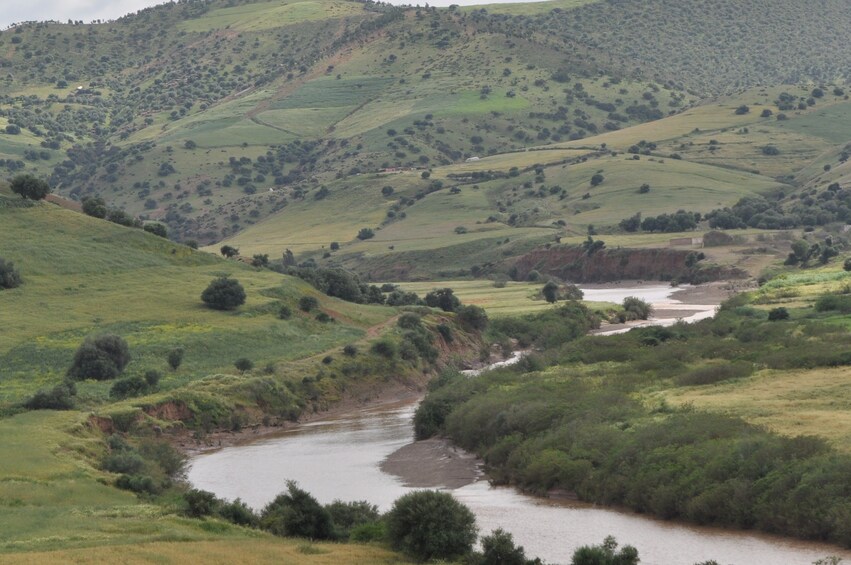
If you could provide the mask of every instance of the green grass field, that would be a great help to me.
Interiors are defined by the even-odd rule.
[[[183,22],[179,27],[186,32],[203,32],[221,28],[250,32],[254,32],[286,26],[314,20],[322,20],[330,18],[340,18],[357,14],[362,11],[359,5],[353,2],[323,0],[319,1],[296,1],[283,2],[259,2],[255,4],[211,10],[199,18]]]
[[[164,354],[172,347],[185,347],[187,357],[179,372],[168,374],[162,385],[168,389],[214,372],[232,372],[232,362],[239,357],[251,357],[256,364],[307,357],[361,337],[366,329],[391,315],[381,308],[359,306],[321,296],[313,288],[296,279],[250,268],[236,261],[226,261],[135,230],[100,221],[44,203],[24,209],[0,209],[2,239],[20,242],[12,249],[4,250],[3,257],[14,262],[25,280],[21,287],[0,293],[0,324],[16,330],[0,335],[0,362],[3,366],[1,403],[17,402],[40,387],[60,382],[75,349],[89,334],[115,332],[126,337],[134,357],[127,370],[131,373],[152,369],[165,370]],[[205,308],[199,296],[210,280],[221,275],[237,277],[246,289],[249,301],[236,312],[218,312]],[[317,296],[323,304],[339,316],[341,323],[322,324],[303,314],[286,321],[277,319],[278,304],[287,304],[294,309],[301,295]],[[83,385],[84,394],[103,399],[108,391],[108,382]]]

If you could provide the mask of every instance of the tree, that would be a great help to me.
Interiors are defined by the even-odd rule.
[[[768,321],[780,321],[789,319],[789,314],[788,310],[784,307],[779,307],[773,309],[769,311],[768,316]]]
[[[846,271],[851,271],[851,258],[847,258],[843,263],[843,270]],[[0,273],[2,273],[2,260],[0,260]]]
[[[434,559],[453,560],[469,554],[476,539],[475,517],[467,507],[460,503],[449,493],[423,490],[409,493],[396,500],[392,508],[386,516],[388,536],[393,547],[423,561]]]
[[[163,238],[168,238],[167,230],[165,226],[158,222],[152,222],[150,223],[146,223],[143,227],[144,231]]]
[[[319,302],[315,297],[309,296],[304,296],[299,299],[299,308],[305,312],[309,312],[313,310],[319,306]]]
[[[236,369],[243,373],[251,370],[254,366],[253,362],[247,358],[239,358],[233,363]]]
[[[85,214],[96,218],[105,219],[109,211],[104,200],[99,197],[90,197],[82,199],[82,209]]]
[[[185,353],[183,348],[178,347],[171,350],[167,355],[167,361],[172,370],[177,370],[182,363]]]
[[[220,248],[220,254],[227,258],[231,258],[239,254],[239,249],[229,245],[225,245]]]
[[[107,334],[99,336],[87,338],[75,353],[71,366],[68,371],[68,377],[74,380],[83,380],[87,379],[104,380],[112,379],[121,374],[131,359],[127,342],[119,336],[112,334]]]
[[[294,536],[324,540],[333,538],[334,530],[330,512],[319,504],[317,500],[304,490],[300,489],[295,481],[287,481],[287,492],[280,494],[262,510],[260,522],[262,528],[276,535],[283,536]]]
[[[604,180],[604,176],[600,173],[595,173],[591,178],[590,183],[592,187],[595,187],[601,184]]]
[[[513,537],[511,533],[503,531],[501,528],[493,531],[490,535],[483,537],[481,541],[482,549],[482,558],[480,562],[481,565],[526,565],[528,562],[526,558],[524,548],[514,544]]]
[[[638,552],[635,548],[629,545],[623,546],[619,552],[616,552],[618,545],[616,541],[612,536],[607,536],[601,545],[595,546],[584,546],[577,549],[574,553],[572,558],[571,565],[638,565],[639,561]]]
[[[642,299],[635,297],[628,297],[624,299],[622,304],[625,311],[629,314],[631,314],[630,319],[639,319],[646,320],[652,312],[652,306]]]
[[[245,291],[241,284],[236,280],[224,276],[213,280],[206,289],[202,292],[201,297],[202,301],[210,307],[217,310],[232,310],[245,303],[246,297]]]
[[[363,228],[358,231],[357,238],[361,240],[365,240],[370,239],[374,237],[374,231],[370,228]]]
[[[550,304],[557,302],[558,298],[558,291],[559,289],[558,284],[551,280],[546,283],[543,288],[542,291],[543,296],[547,302],[552,303]]]
[[[25,199],[34,200],[40,200],[45,198],[50,192],[50,187],[47,182],[32,175],[26,174],[22,174],[13,178],[10,184],[11,190]]]
[[[470,329],[481,331],[487,327],[488,321],[487,315],[484,309],[475,305],[467,305],[461,307],[457,315],[458,322]]]
[[[268,266],[269,262],[269,258],[268,254],[254,254],[252,260],[252,266],[260,268]]]
[[[737,115],[743,115],[749,113],[750,109],[747,105],[742,105],[738,107],[737,107],[735,111],[736,116]]]
[[[4,259],[5,258],[0,257],[0,290],[5,289],[11,289],[20,286],[22,280],[19,272],[15,267],[13,263]]]
[[[433,308],[439,308],[444,311],[449,312],[455,312],[459,310],[461,303],[459,299],[454,295],[454,291],[450,288],[443,288],[434,290],[425,295],[425,301],[426,305]]]

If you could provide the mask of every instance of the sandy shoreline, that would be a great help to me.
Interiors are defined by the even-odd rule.
[[[418,441],[404,446],[388,456],[380,464],[381,471],[398,478],[405,486],[415,488],[442,488],[456,489],[475,482],[483,476],[482,463],[476,456],[453,445],[449,440],[441,438]]]

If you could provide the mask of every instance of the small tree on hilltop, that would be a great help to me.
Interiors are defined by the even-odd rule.
[[[44,199],[50,192],[50,186],[43,180],[28,174],[23,174],[13,178],[10,184],[11,190],[25,199],[36,200]]]
[[[203,292],[201,296],[202,301],[210,307],[219,310],[232,310],[245,303],[246,295],[244,288],[237,280],[226,277],[221,277],[213,280],[210,284]]]
[[[473,513],[448,493],[422,490],[409,493],[396,500],[392,508],[386,516],[388,537],[395,548],[423,561],[434,559],[453,560],[469,554],[476,539],[477,530]]]
[[[111,334],[107,334],[91,338],[87,338],[75,353],[72,364],[68,371],[68,377],[75,380],[93,379],[98,380],[106,380],[114,378],[120,375],[130,360],[129,348],[127,342],[119,336]]]
[[[8,262],[4,259],[0,257],[0,289],[11,289],[20,286],[21,282],[21,277],[19,271],[14,266],[13,262]]]

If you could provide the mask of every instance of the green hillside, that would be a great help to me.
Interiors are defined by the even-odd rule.
[[[830,41],[828,31],[848,18],[833,1],[811,18],[801,18],[797,4],[782,1],[764,13],[723,2],[706,9],[692,2],[610,3],[566,1],[453,9],[398,8],[369,2],[268,2],[214,0],[156,6],[105,24],[35,23],[21,25],[0,35],[0,60],[7,71],[0,83],[0,169],[11,175],[23,169],[49,176],[59,192],[77,199],[98,195],[129,213],[166,222],[173,238],[211,244],[233,236],[340,178],[356,184],[359,176],[388,168],[434,169],[463,166],[465,160],[566,143],[587,145],[595,135],[614,148],[624,129],[655,143],[667,139],[630,126],[677,114],[685,132],[741,125],[740,116],[713,115],[696,106],[714,93],[761,84],[825,84],[826,97],[816,101],[826,128],[824,135],[811,135],[818,125],[777,124],[772,134],[782,148],[806,146],[793,163],[767,162],[749,148],[732,144],[708,157],[685,149],[676,151],[686,158],[780,177],[842,141],[847,107],[832,104],[833,114],[823,114],[834,84],[843,83],[844,44]],[[775,42],[792,22],[799,22],[794,41]],[[706,45],[694,44],[690,26],[699,26]],[[812,87],[788,89],[806,101]],[[736,56],[725,56],[718,48],[736,49]],[[720,67],[706,52],[727,62]],[[145,47],[156,36],[157,50]]]

